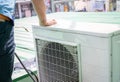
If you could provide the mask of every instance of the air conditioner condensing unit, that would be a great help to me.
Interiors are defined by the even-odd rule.
[[[62,20],[57,20],[58,22],[56,25],[48,27],[38,26],[33,26],[33,31],[35,43],[36,50],[36,54],[38,69],[39,81],[42,82],[119,82],[120,80],[120,30],[120,25],[112,24],[92,23],[85,23],[77,22]]]

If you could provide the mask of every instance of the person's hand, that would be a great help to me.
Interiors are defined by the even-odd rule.
[[[48,20],[40,23],[41,26],[49,26],[53,25],[57,23],[55,19],[51,19],[53,20]]]

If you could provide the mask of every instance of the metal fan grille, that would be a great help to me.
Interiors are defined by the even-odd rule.
[[[36,43],[38,60],[39,74],[40,78],[40,82],[79,82],[79,78],[78,65],[78,61],[77,46],[73,46],[65,44],[59,43],[48,41],[37,39],[36,38]],[[69,51],[70,50],[72,51]]]

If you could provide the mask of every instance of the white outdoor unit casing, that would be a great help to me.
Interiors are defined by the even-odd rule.
[[[57,24],[53,26],[48,27],[38,26],[33,26],[33,32],[35,41],[36,53],[37,62],[38,68],[38,73],[40,82],[120,82],[120,25],[112,24],[92,23],[85,23],[77,22],[62,20],[57,20]]]

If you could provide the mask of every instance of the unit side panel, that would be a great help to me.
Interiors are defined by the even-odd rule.
[[[120,35],[113,37],[112,40],[112,75],[113,73],[112,78],[112,82],[120,82]]]

